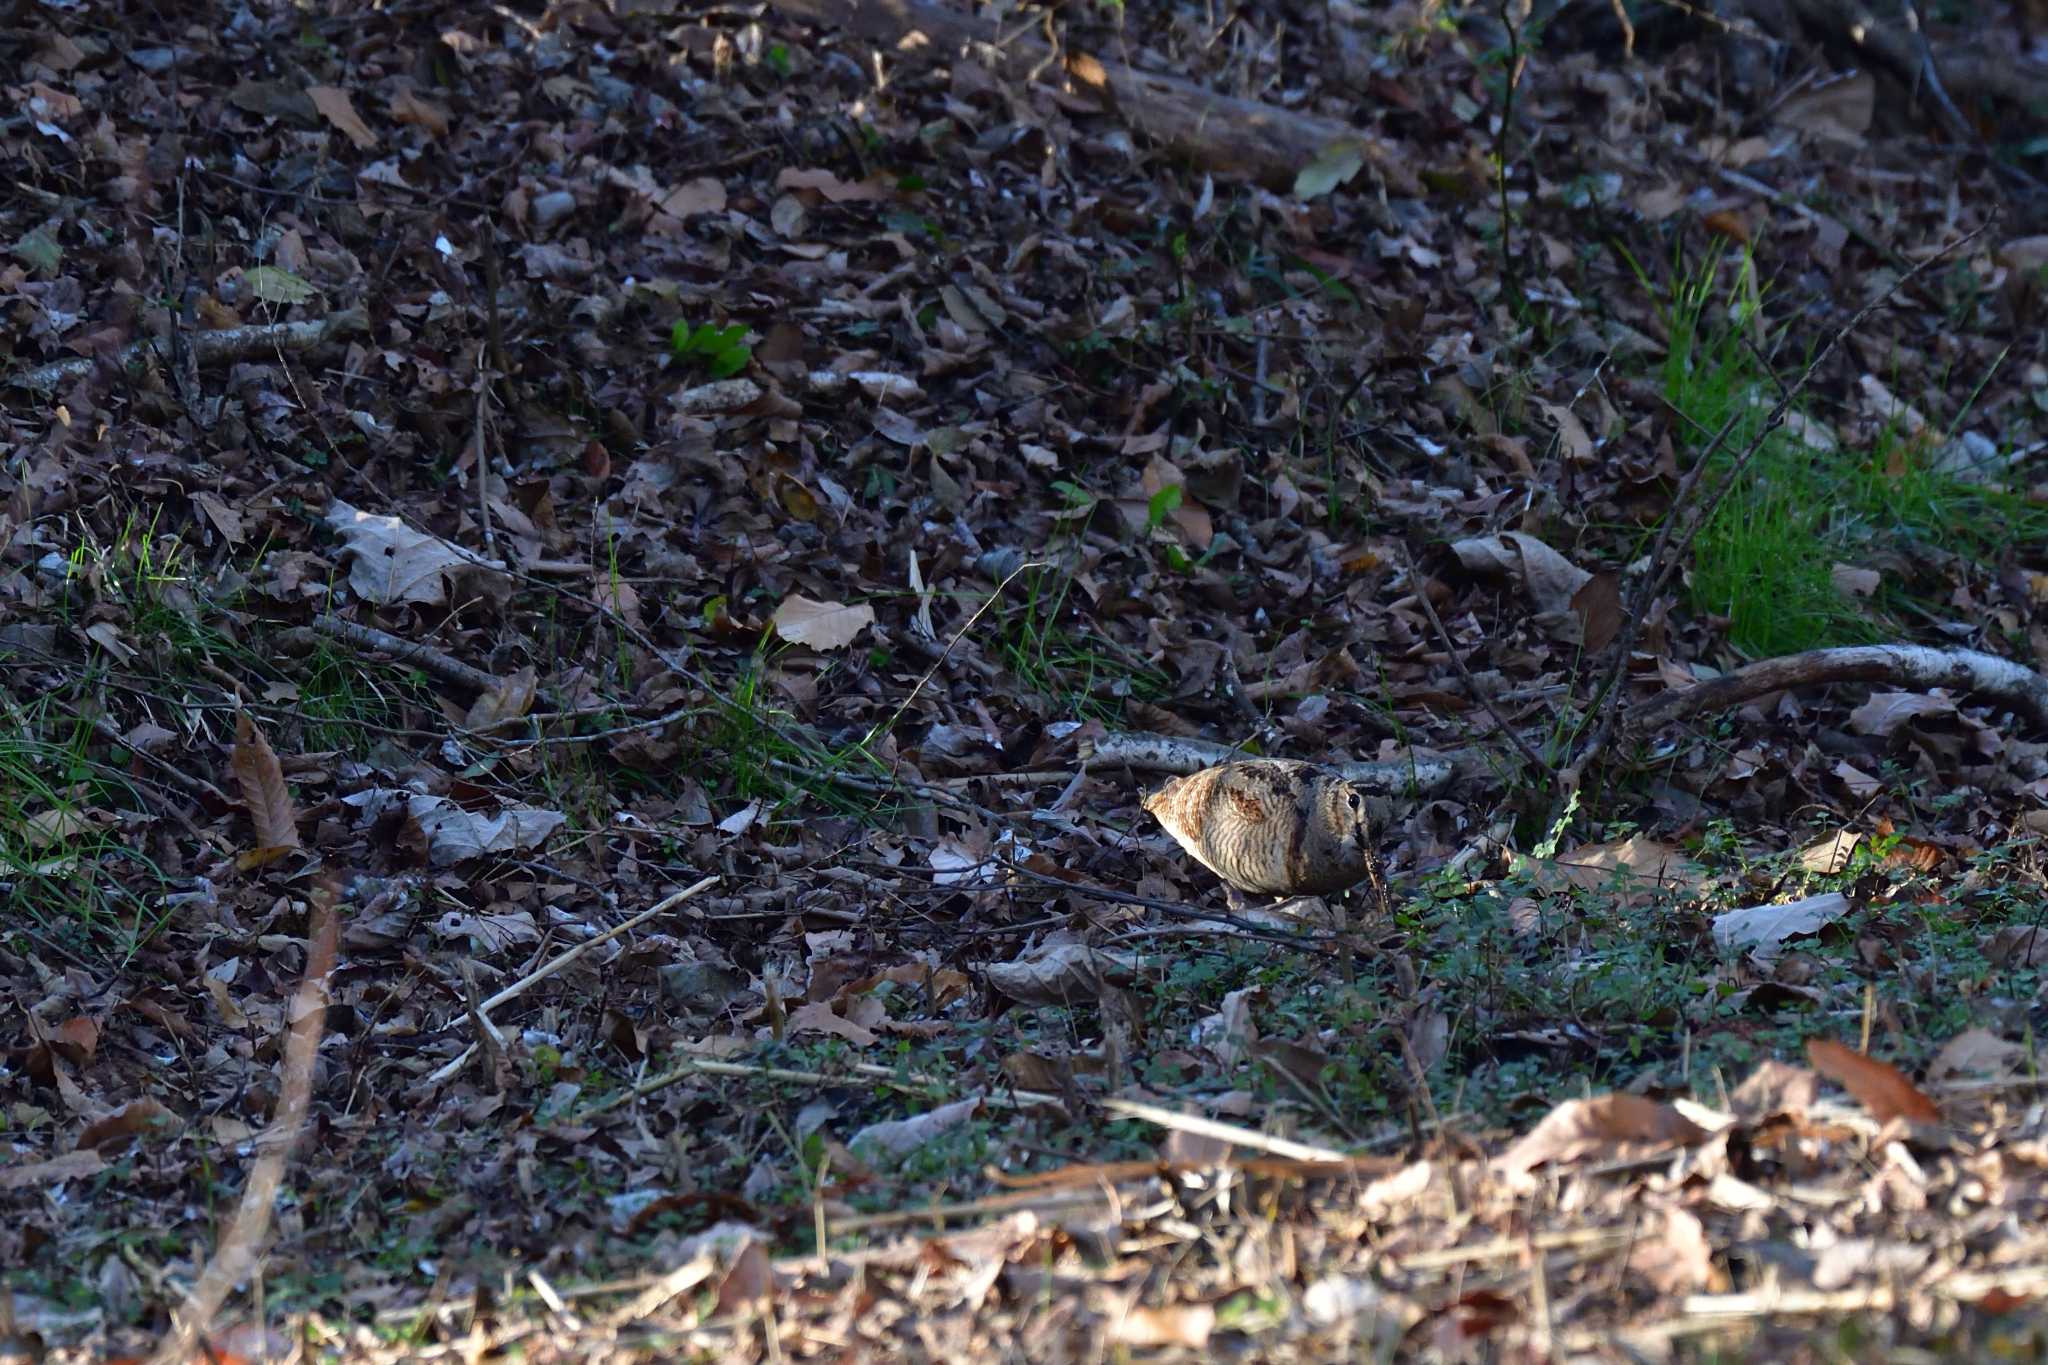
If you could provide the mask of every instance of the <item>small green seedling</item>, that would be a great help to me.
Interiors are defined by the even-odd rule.
[[[751,346],[746,341],[748,330],[744,323],[719,327],[709,323],[693,327],[680,319],[671,330],[671,351],[677,358],[699,364],[714,379],[730,377],[745,368],[752,358]]]

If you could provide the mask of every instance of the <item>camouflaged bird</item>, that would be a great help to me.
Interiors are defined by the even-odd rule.
[[[1363,792],[1353,784],[1312,764],[1290,760],[1248,760],[1227,763],[1171,780],[1144,799],[1144,805],[1187,852],[1231,886],[1244,892],[1277,895],[1327,894],[1348,888],[1366,877],[1372,867],[1373,851]]]

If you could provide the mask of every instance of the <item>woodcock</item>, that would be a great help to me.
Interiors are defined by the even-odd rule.
[[[1285,896],[1332,893],[1355,885],[1370,872],[1374,853],[1363,792],[1353,784],[1312,764],[1290,760],[1234,761],[1173,779],[1144,799],[1144,805],[1193,857],[1238,891]]]

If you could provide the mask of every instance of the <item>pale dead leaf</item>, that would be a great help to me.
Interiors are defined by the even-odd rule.
[[[1845,828],[1802,849],[1799,855],[1799,864],[1804,870],[1832,876],[1846,869],[1853,853],[1865,836],[1861,833]]]
[[[1208,1304],[1183,1304],[1158,1307],[1134,1306],[1115,1322],[1113,1340],[1119,1345],[1143,1348],[1175,1346],[1198,1350],[1206,1346],[1216,1324],[1216,1310]]]
[[[701,177],[681,184],[666,194],[660,202],[661,209],[672,217],[683,218],[694,215],[723,212],[727,205],[727,193],[722,183],[715,178]]]
[[[368,150],[376,147],[376,139],[353,108],[351,98],[346,91],[330,86],[308,86],[305,92],[319,112],[360,150]]]
[[[1093,1001],[1105,983],[1117,978],[1128,979],[1133,966],[1129,957],[1093,949],[1082,943],[1062,942],[1042,945],[1007,963],[991,964],[985,970],[985,979],[991,988],[1024,1005],[1057,1005]]]
[[[1497,1167],[1508,1174],[1524,1174],[1545,1163],[1563,1165],[1594,1159],[1602,1161],[1645,1156],[1665,1149],[1696,1144],[1709,1134],[1669,1105],[1625,1093],[1615,1093],[1586,1099],[1568,1101],[1556,1107],[1527,1134],[1494,1161]]]
[[[389,101],[389,113],[395,122],[421,127],[434,137],[446,136],[450,126],[450,115],[444,107],[419,95],[409,87],[403,87],[394,92]]]
[[[1768,963],[1781,954],[1786,940],[1810,935],[1847,914],[1852,907],[1846,896],[1835,891],[1780,905],[1761,905],[1729,911],[1716,917],[1712,925],[1713,938],[1722,949],[1750,949],[1761,962]]]
[[[1809,1069],[1773,1059],[1764,1062],[1729,1096],[1729,1105],[1740,1121],[1753,1125],[1781,1116],[1802,1118],[1812,1106],[1817,1090],[1817,1076]]]
[[[848,1143],[848,1147],[866,1160],[881,1157],[899,1158],[933,1141],[972,1118],[982,1104],[981,1096],[976,1095],[907,1119],[878,1122],[859,1130]]]
[[[808,190],[816,192],[829,202],[836,203],[871,201],[891,197],[894,190],[878,177],[859,182],[847,182],[828,170],[786,167],[777,175],[776,188],[784,190]]]
[[[477,570],[500,571],[502,567],[437,537],[410,529],[398,517],[370,514],[335,499],[323,519],[342,536],[350,563],[349,587],[364,600],[381,605],[405,602],[437,605],[446,601],[450,579]]]
[[[1853,710],[1849,717],[1850,730],[1859,734],[1888,737],[1904,724],[1924,717],[1953,715],[1956,709],[1954,700],[1919,693],[1886,692],[1873,694],[1867,701]]]
[[[503,678],[497,686],[480,695],[472,705],[465,718],[466,727],[475,730],[485,729],[500,722],[525,716],[531,709],[537,690],[537,676],[534,667],[528,665]]]
[[[2027,1059],[2028,1049],[2022,1045],[2005,1039],[1987,1029],[1979,1027],[1966,1030],[1952,1038],[1939,1051],[1929,1064],[1928,1077],[1931,1082],[1940,1082],[1962,1075],[2007,1076],[2017,1074]]]
[[[1843,1087],[1881,1123],[1896,1117],[1921,1122],[1940,1122],[1940,1108],[1894,1066],[1827,1039],[1809,1040],[1807,1054],[1815,1070]]]
[[[1536,404],[1557,428],[1560,442],[1568,459],[1581,463],[1590,462],[1594,450],[1592,440],[1578,417],[1566,406],[1537,399]]]
[[[1210,1053],[1225,1072],[1232,1070],[1243,1059],[1248,1048],[1259,1040],[1259,1033],[1251,1012],[1252,1001],[1260,994],[1256,987],[1229,992],[1224,998],[1220,1010],[1199,1020],[1193,1028],[1193,1042]]]
[[[1517,578],[1543,612],[1562,612],[1568,610],[1574,597],[1592,575],[1543,542],[1522,532],[1510,532],[1499,535],[1471,538],[1454,542],[1450,548],[1468,570],[1511,574]]]
[[[809,1031],[820,1032],[843,1038],[857,1046],[866,1047],[878,1041],[878,1035],[859,1024],[835,1012],[829,1001],[814,1001],[789,1012],[786,1023],[786,1032],[791,1035]]]
[[[792,643],[820,650],[843,648],[875,621],[874,610],[868,605],[818,601],[793,593],[776,610],[772,622],[778,634]]]
[[[1701,1220],[1685,1209],[1673,1206],[1665,1208],[1662,1229],[1644,1232],[1629,1249],[1628,1268],[1645,1279],[1661,1294],[1673,1296],[1705,1289],[1713,1277],[1713,1250]]]

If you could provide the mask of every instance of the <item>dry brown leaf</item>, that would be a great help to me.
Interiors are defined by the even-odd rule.
[[[835,1012],[829,1002],[810,1002],[790,1012],[787,1019],[786,1032],[791,1035],[809,1031],[821,1032],[843,1038],[857,1046],[865,1047],[879,1040],[875,1033],[855,1022]]]
[[[1558,1106],[1495,1161],[1498,1169],[1519,1175],[1545,1163],[1566,1164],[1591,1158],[1616,1159],[1623,1155],[1644,1155],[1662,1148],[1694,1145],[1709,1134],[1670,1105],[1622,1092],[1566,1102]]]
[[[1570,606],[1581,622],[1583,644],[1587,651],[1596,652],[1605,648],[1619,631],[1624,616],[1619,576],[1611,571],[1600,571],[1594,573],[1571,598]]]
[[[534,667],[527,665],[501,679],[499,685],[478,696],[465,717],[465,727],[475,730],[485,729],[502,721],[524,717],[531,709],[537,693],[537,676]]]
[[[245,713],[237,713],[237,735],[230,765],[254,826],[257,849],[296,848],[301,846],[296,827],[296,814],[277,757],[262,733]]]
[[[1940,1108],[1893,1065],[1870,1057],[1832,1040],[1814,1039],[1807,1044],[1808,1057],[1816,1071],[1839,1084],[1881,1122],[1896,1118],[1932,1123],[1941,1121]]]
[[[1205,1347],[1217,1322],[1215,1309],[1208,1304],[1183,1304],[1155,1308],[1136,1305],[1115,1322],[1113,1338],[1120,1345],[1139,1347],[1177,1346],[1196,1350]]]
[[[966,1099],[938,1107],[907,1119],[877,1122],[859,1130],[847,1144],[855,1153],[869,1159],[879,1156],[901,1157],[932,1141],[949,1130],[969,1120],[980,1108],[982,1101],[978,1094]]]
[[[308,86],[305,92],[322,115],[360,150],[368,150],[376,147],[376,138],[353,108],[351,98],[346,91],[330,86]]]
[[[1628,1259],[1628,1269],[1644,1278],[1660,1293],[1668,1295],[1696,1292],[1709,1286],[1714,1277],[1712,1246],[1700,1218],[1683,1208],[1666,1207],[1661,1235],[1649,1231],[1631,1246]]]
[[[450,126],[450,115],[444,107],[419,95],[408,86],[395,91],[389,102],[389,112],[394,121],[421,127],[435,137],[446,136]]]
[[[80,1149],[109,1149],[114,1152],[124,1150],[136,1136],[161,1122],[174,1119],[172,1112],[155,1099],[143,1098],[131,1102],[119,1110],[87,1125],[80,1133],[77,1144]]]

